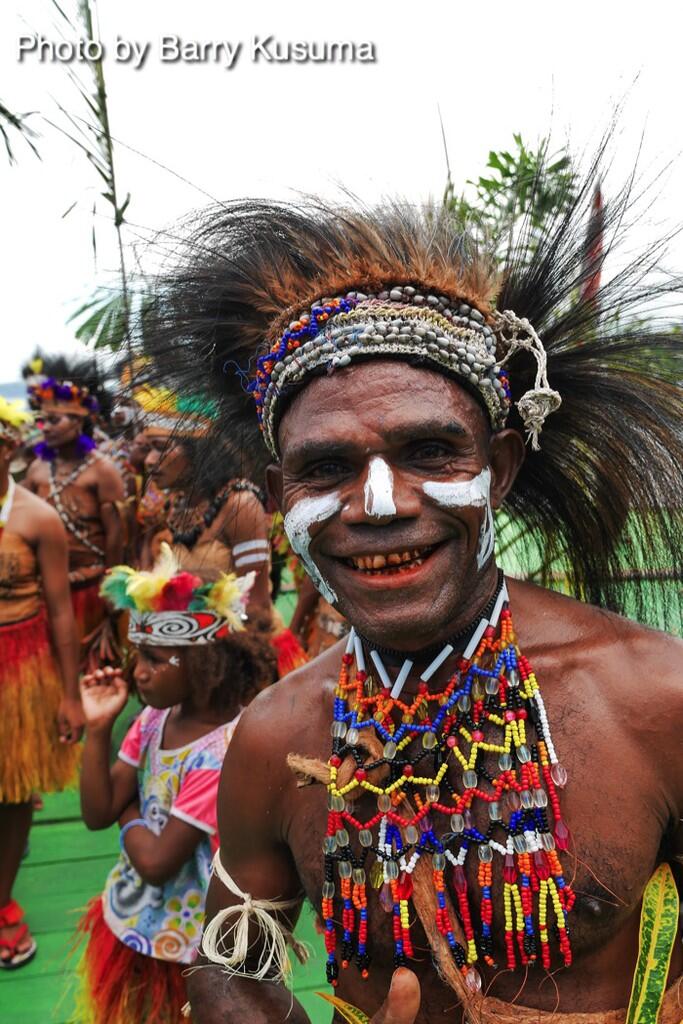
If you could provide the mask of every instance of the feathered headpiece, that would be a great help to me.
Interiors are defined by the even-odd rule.
[[[152,357],[151,370],[180,393],[212,390],[219,410],[213,428],[251,459],[249,475],[257,481],[277,446],[277,425],[288,401],[313,375],[336,370],[354,359],[396,358],[441,370],[479,397],[494,429],[503,422],[536,435],[543,422],[542,452],[531,446],[506,505],[529,551],[541,551],[539,582],[551,583],[558,574],[572,593],[594,603],[664,621],[666,609],[646,610],[651,575],[680,578],[680,520],[683,503],[683,456],[681,441],[681,336],[671,321],[647,316],[648,305],[672,294],[671,278],[654,280],[663,245],[657,242],[591,291],[590,302],[580,297],[588,276],[597,285],[595,264],[585,260],[584,240],[597,172],[597,163],[540,237],[529,230],[516,231],[507,252],[482,252],[446,210],[395,202],[369,209],[338,208],[313,200],[288,205],[253,200],[208,209],[198,227],[195,215],[186,257],[178,270],[159,282],[154,328],[146,324],[146,352]],[[602,269],[620,244],[631,215],[631,190],[626,189],[604,205]],[[253,407],[256,397],[262,420],[262,434]],[[662,600],[677,596],[670,587]]]
[[[145,432],[151,437],[169,438],[173,436],[188,437],[202,437],[211,431],[215,414],[214,404],[206,399],[195,395],[184,396],[167,388],[145,385],[133,391],[133,399],[137,406],[141,410],[145,425]],[[145,364],[141,364],[143,373]]]
[[[20,401],[9,401],[0,394],[0,441],[4,439],[14,443],[20,443],[22,439],[22,432],[25,427],[32,423],[33,419],[32,415],[24,409]]]
[[[102,377],[95,359],[42,353],[37,355],[23,367],[22,374],[27,383],[28,402],[31,408],[44,414],[55,412],[84,417],[106,410],[110,399],[104,390]]]
[[[255,577],[253,572],[240,577],[223,573],[214,583],[204,583],[200,577],[181,570],[168,544],[161,545],[161,555],[152,571],[139,571],[122,564],[109,570],[100,588],[100,594],[117,610],[127,610],[129,614],[128,636],[132,643],[168,646],[179,646],[203,644],[222,639],[230,633],[244,628],[243,622],[249,593]]]

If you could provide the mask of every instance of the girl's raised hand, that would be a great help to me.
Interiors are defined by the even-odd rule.
[[[82,677],[80,683],[81,697],[86,726],[90,729],[110,727],[127,702],[128,696],[128,686],[123,678],[121,669],[108,667],[99,669]]]

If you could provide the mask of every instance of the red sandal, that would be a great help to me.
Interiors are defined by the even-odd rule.
[[[31,937],[31,946],[26,950],[18,951],[17,947],[24,941],[29,934],[28,926],[23,921],[24,913],[21,907],[15,900],[11,900],[7,905],[0,909],[0,928],[16,927],[17,931],[11,941],[0,937],[0,969],[7,970],[12,970],[22,966],[32,960],[36,953],[37,947],[35,940]],[[10,955],[6,957],[1,954],[8,950]]]

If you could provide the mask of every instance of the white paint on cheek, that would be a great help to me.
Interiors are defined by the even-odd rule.
[[[365,511],[367,515],[377,518],[396,515],[396,508],[393,497],[393,475],[389,466],[381,457],[375,456],[370,460],[367,478],[364,487]]]
[[[310,528],[313,524],[321,522],[335,514],[341,508],[341,501],[337,492],[316,498],[305,498],[296,503],[289,511],[284,519],[284,527],[293,549],[300,558],[310,578],[322,596],[331,604],[337,603],[337,595],[323,578],[310,555]]]
[[[443,507],[485,507],[485,516],[481,526],[477,556],[478,568],[482,568],[493,553],[495,536],[493,516],[490,497],[491,479],[490,467],[485,467],[478,475],[470,480],[449,482],[427,481],[422,485],[425,493]]]

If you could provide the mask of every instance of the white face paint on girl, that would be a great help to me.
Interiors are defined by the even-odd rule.
[[[424,493],[444,507],[485,507],[486,513],[481,526],[477,556],[477,563],[479,570],[484,566],[493,553],[495,536],[493,516],[490,497],[491,479],[490,467],[485,467],[478,475],[470,480],[446,482],[426,481],[423,485]]]
[[[284,519],[284,528],[294,551],[300,558],[309,576],[323,598],[331,604],[337,603],[337,595],[322,577],[309,552],[310,542],[310,526],[334,515],[342,507],[338,492],[316,498],[305,498],[300,500],[289,510]]]
[[[393,474],[388,464],[380,456],[375,456],[370,460],[367,478],[364,487],[365,511],[367,515],[378,518],[396,515],[396,508],[393,497]]]

